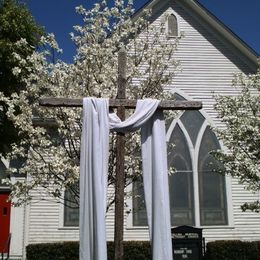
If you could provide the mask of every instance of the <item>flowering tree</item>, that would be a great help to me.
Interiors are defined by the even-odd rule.
[[[33,52],[32,46],[39,46],[40,38],[44,33],[41,27],[37,25],[29,11],[24,4],[17,0],[0,0],[0,92],[6,96],[10,96],[14,92],[18,93],[24,87],[20,79],[22,74],[15,76],[12,72],[12,68],[16,66],[17,62],[13,56],[13,51],[24,57],[25,57]],[[11,144],[15,142],[19,142],[19,137],[16,130],[13,126],[13,123],[7,119],[6,114],[7,108],[5,103],[1,103],[2,109],[0,112],[0,153],[5,155],[10,149]],[[16,43],[22,36],[29,44],[24,48],[20,48]]]
[[[246,77],[242,75],[237,76],[234,83],[241,88],[241,93],[237,96],[218,96],[216,106],[220,119],[225,123],[226,127],[225,129],[216,129],[219,136],[223,141],[225,146],[228,148],[228,152],[222,151],[218,151],[215,155],[224,165],[224,169],[225,173],[238,178],[239,182],[245,185],[248,190],[256,191],[260,191],[260,167],[259,163],[260,159],[260,97],[259,93],[260,89],[260,68],[258,68],[257,73]],[[260,207],[260,202],[257,201],[252,203],[246,203],[241,206],[242,210],[250,209],[259,213]]]
[[[47,51],[40,52],[34,51],[32,55],[25,58],[16,54],[15,56],[20,65],[13,69],[13,74],[18,75],[26,69],[28,73],[22,78],[26,88],[19,93],[7,98],[0,94],[1,100],[7,103],[9,107],[7,115],[17,128],[22,139],[20,145],[14,145],[12,151],[9,155],[10,159],[20,159],[22,163],[19,168],[19,172],[27,175],[27,180],[10,184],[13,196],[18,198],[17,203],[18,205],[31,199],[31,190],[35,188],[48,193],[57,201],[64,198],[63,191],[67,190],[74,195],[70,198],[74,203],[78,204],[79,193],[77,185],[79,176],[81,117],[81,110],[77,108],[65,108],[47,109],[39,106],[38,101],[42,96],[67,97],[78,97],[89,96],[115,98],[117,91],[117,53],[121,46],[125,45],[128,54],[127,69],[127,98],[135,99],[148,97],[161,98],[168,98],[169,94],[163,90],[164,85],[171,84],[178,65],[173,56],[177,46],[177,39],[168,39],[163,32],[166,22],[162,20],[161,25],[153,26],[149,21],[150,14],[147,10],[140,17],[133,16],[134,12],[132,1],[123,1],[115,0],[112,8],[105,0],[95,5],[90,11],[81,6],[77,8],[77,12],[83,16],[84,24],[80,26],[74,26],[75,34],[70,35],[77,47],[77,52],[72,65],[59,61],[54,64],[49,62]],[[139,138],[137,134],[128,134],[126,161],[126,186],[140,173],[138,156],[139,150]],[[111,149],[109,161],[108,186],[113,186],[115,173],[115,135],[111,133]],[[42,38],[43,42],[60,51],[52,35]],[[22,38],[17,44],[22,47],[28,43]],[[112,195],[108,205],[114,203]]]

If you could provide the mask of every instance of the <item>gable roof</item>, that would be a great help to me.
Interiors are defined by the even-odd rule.
[[[215,16],[202,5],[195,0],[175,0],[175,1],[193,11],[196,15],[198,17],[204,21],[213,29],[225,40],[229,43],[240,53],[244,56],[247,60],[248,65],[255,70],[257,68],[259,55],[245,42],[230,29],[225,25]],[[157,4],[161,1],[168,2],[174,0],[150,0],[143,5],[136,13],[135,16],[139,16],[144,9],[151,9]]]

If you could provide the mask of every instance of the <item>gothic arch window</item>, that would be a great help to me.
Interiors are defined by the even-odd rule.
[[[184,222],[188,225],[194,225],[194,212],[193,189],[192,162],[191,159],[188,144],[184,135],[179,125],[176,124],[170,138],[169,142],[175,145],[168,148],[168,167],[175,167],[175,172],[169,176],[170,207],[171,215],[171,221],[172,225],[182,225]]]
[[[169,176],[170,205],[172,226],[184,225],[203,226],[228,225],[227,213],[226,190],[225,176],[219,174],[216,170],[223,166],[212,157],[210,152],[221,148],[219,143],[215,135],[209,126],[207,118],[200,111],[184,111],[178,118],[173,120],[167,131],[167,136],[169,144],[168,149],[168,167],[175,167],[175,172]],[[147,224],[144,200],[143,188],[139,181],[139,184],[133,184],[133,226],[144,226]],[[182,96],[176,95],[176,100],[185,100]],[[136,199],[139,203],[137,208]]]
[[[202,225],[222,225],[227,223],[226,205],[225,182],[224,176],[215,173],[216,168],[222,167],[212,156],[210,152],[221,148],[215,135],[208,126],[205,130],[202,138],[199,152],[198,167],[199,190],[200,206],[200,221]]]
[[[167,21],[167,35],[170,37],[177,37],[178,35],[178,21],[175,15],[174,14],[170,14],[169,16],[168,14]]]

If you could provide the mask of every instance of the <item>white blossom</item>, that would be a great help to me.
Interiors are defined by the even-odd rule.
[[[235,77],[234,84],[238,91],[240,90],[240,94],[236,96],[220,96],[216,97],[216,107],[219,117],[226,126],[226,129],[215,129],[220,139],[223,140],[224,145],[228,148],[228,152],[220,151],[214,154],[224,165],[225,169],[225,173],[238,178],[240,182],[245,185],[246,189],[254,191],[260,191],[260,106],[260,97],[259,93],[260,89],[260,69],[258,68],[257,73],[252,75],[246,76],[240,74]],[[243,210],[249,209],[259,211],[260,207],[259,201],[252,204],[245,203],[242,207]]]
[[[17,158],[23,160],[18,172],[31,177],[26,181],[16,182],[15,184],[9,183],[12,190],[12,196],[17,198],[17,205],[31,200],[31,190],[39,187],[43,188],[53,197],[60,198],[64,189],[73,189],[73,184],[77,184],[79,177],[81,114],[81,108],[46,108],[39,106],[39,98],[46,96],[71,98],[89,96],[115,98],[117,93],[117,54],[121,45],[125,44],[128,55],[127,72],[127,98],[132,99],[149,97],[160,98],[169,98],[171,94],[164,92],[164,86],[172,84],[172,80],[178,68],[178,63],[173,56],[177,46],[177,39],[168,39],[161,32],[161,28],[156,27],[149,23],[149,12],[135,20],[129,19],[133,14],[132,1],[115,1],[112,7],[105,1],[95,5],[91,10],[86,10],[82,5],[75,10],[83,17],[84,24],[75,26],[75,31],[71,36],[77,47],[77,53],[72,64],[68,64],[61,61],[50,63],[48,58],[49,52],[45,50],[39,51],[35,50],[31,55],[25,58],[15,55],[20,65],[12,70],[17,75],[24,69],[28,72],[21,78],[25,87],[19,93],[8,98],[0,94],[0,100],[5,102],[8,106],[8,118],[12,121],[19,132],[21,139],[19,144],[14,144],[11,153],[7,156],[11,160]],[[140,173],[140,162],[139,158],[140,148],[140,138],[138,134],[129,134],[126,149],[126,186]],[[115,135],[111,134],[110,145],[111,149],[109,163],[108,184],[113,186],[115,174],[115,154],[112,150],[115,146]],[[54,49],[60,51],[53,34],[42,37],[41,41]],[[75,197],[79,196],[78,191],[73,190]],[[108,205],[114,203],[112,198]],[[26,44],[23,40],[21,44]]]

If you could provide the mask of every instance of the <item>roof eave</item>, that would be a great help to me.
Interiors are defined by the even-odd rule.
[[[188,5],[197,13],[202,17],[203,17],[208,24],[209,24],[221,35],[229,42],[233,44],[241,53],[247,57],[252,64],[252,65],[257,66],[258,64],[259,55],[246,43],[233,32],[226,26],[216,17],[200,4],[197,2],[190,0],[182,0],[182,2],[184,2]]]

